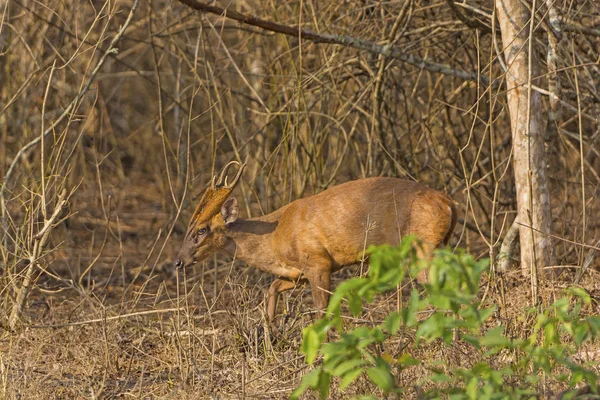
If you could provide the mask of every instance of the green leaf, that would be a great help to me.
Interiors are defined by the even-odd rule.
[[[592,316],[587,318],[587,322],[594,336],[598,336],[600,333],[600,317]]]
[[[421,363],[420,361],[414,358],[409,354],[408,353],[404,353],[398,358],[397,362],[399,365],[406,366],[411,366],[420,365]]]
[[[411,292],[411,296],[408,303],[408,307],[402,311],[404,322],[407,327],[415,327],[418,321],[417,318],[417,314],[419,309],[420,303],[419,293],[415,288]]]
[[[317,386],[315,389],[317,389],[319,393],[321,398],[324,399],[328,397],[330,385],[331,377],[331,375],[325,372],[322,372],[319,376],[319,378]]]
[[[348,301],[350,310],[354,316],[354,317],[358,317],[362,311],[362,300],[358,295],[354,294],[350,294],[348,297]]]
[[[585,290],[581,288],[575,287],[570,287],[568,288],[567,289],[567,293],[578,297],[585,303],[583,304],[589,305],[591,302],[591,298],[588,292]]]
[[[447,318],[439,312],[437,312],[422,323],[418,328],[416,334],[418,340],[422,338],[429,342],[438,338],[441,338],[445,336],[446,327],[448,326],[451,321],[451,318]]]
[[[554,308],[559,316],[564,319],[568,318],[569,308],[570,306],[569,301],[566,297],[562,297],[554,302],[551,307]]]
[[[332,373],[333,368],[334,369],[341,363],[348,359],[348,355],[347,355],[343,353],[336,353],[338,354],[328,355],[324,355],[323,359],[323,363],[322,367],[325,372]]]
[[[302,345],[302,351],[306,356],[306,360],[308,364],[312,365],[316,358],[319,349],[321,344],[321,340],[318,333],[311,327],[307,327],[304,332],[304,337]]]
[[[340,390],[344,390],[355,380],[364,372],[364,368],[359,368],[351,371],[345,374],[342,378],[340,384]]]
[[[352,336],[356,338],[361,338],[370,337],[371,329],[366,326],[359,326],[350,332],[348,335]]]
[[[341,363],[335,368],[332,372],[334,376],[341,376],[346,374],[351,370],[369,363],[367,361],[363,359],[351,359],[353,360],[348,360]]]
[[[433,382],[440,383],[447,382],[451,382],[452,380],[449,376],[443,373],[434,373],[429,377]]]
[[[382,327],[376,326],[371,330],[371,334],[374,341],[378,342],[382,342],[386,339],[386,335],[383,332],[381,328]]]
[[[330,360],[337,356],[340,356],[345,358],[348,356],[345,354],[353,349],[354,345],[349,345],[346,343],[338,341],[339,342],[332,342],[326,343],[322,345],[320,350],[323,355],[325,359]]]
[[[576,346],[580,346],[583,342],[583,341],[587,339],[589,335],[588,327],[587,325],[582,323],[576,322],[575,324],[574,322],[573,334]]]
[[[323,340],[327,332],[333,326],[333,322],[325,318],[322,318],[311,325],[312,329],[322,338],[321,340]]]
[[[400,313],[396,312],[391,312],[386,318],[386,319],[383,325],[384,329],[386,329],[390,334],[391,335],[396,335],[400,327],[402,320],[402,316]]]
[[[398,249],[402,258],[407,258],[414,254],[415,253],[415,249],[413,248],[413,244],[415,244],[419,245],[417,237],[414,235],[408,235],[403,238],[403,239],[398,247]]]
[[[509,347],[511,343],[510,339],[503,335],[504,330],[504,326],[499,326],[488,331],[485,336],[481,337],[479,340],[479,344],[482,346],[491,347]]]
[[[544,330],[545,335],[544,336],[544,346],[548,347],[554,344],[558,344],[560,343],[558,335],[557,328],[555,323],[552,322],[545,325]]]
[[[367,374],[373,383],[386,392],[391,391],[394,387],[394,380],[388,368],[382,365],[374,367],[366,369]]]
[[[487,308],[481,308],[477,310],[478,312],[478,322],[483,323],[489,319],[497,310],[496,304],[492,306]]]
[[[315,388],[319,381],[319,377],[321,372],[321,368],[317,368],[304,376],[301,381],[300,385],[290,394],[290,400],[295,400],[299,399],[302,394],[310,387]]]
[[[328,313],[336,314],[334,313],[339,310],[343,298],[349,296],[352,292],[357,290],[363,286],[368,283],[366,279],[362,278],[354,278],[340,283],[329,300],[329,304],[327,309]]]
[[[469,380],[469,381],[466,387],[466,393],[469,399],[476,400],[477,398],[478,390],[478,380],[475,376]]]

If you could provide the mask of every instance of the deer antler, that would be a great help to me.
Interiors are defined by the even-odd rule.
[[[245,167],[245,164],[241,164],[236,161],[230,161],[223,169],[220,174],[218,180],[216,176],[212,178],[211,187],[206,190],[196,208],[192,221],[203,221],[212,218],[220,209],[223,204],[227,199],[238,183]],[[239,166],[239,169],[232,182],[228,183],[227,180],[227,173],[230,167],[235,164]]]
[[[229,162],[223,169],[215,185],[215,177],[212,183],[213,189],[217,189],[223,187],[223,188],[232,189],[236,186],[242,174],[246,164],[241,164],[235,160]],[[227,182],[227,173],[229,169],[232,165],[238,165],[239,169],[233,181],[229,185]]]

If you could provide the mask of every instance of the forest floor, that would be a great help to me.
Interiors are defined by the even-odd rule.
[[[170,218],[152,192],[141,186],[111,193],[113,205],[107,205],[109,220],[92,204],[86,207],[84,194],[74,198],[79,212],[55,232],[63,237],[60,244],[48,257],[50,271],[63,278],[62,283],[43,274],[29,301],[27,326],[15,333],[4,330],[0,338],[0,397],[8,399],[160,398],[175,399],[286,398],[309,369],[300,351],[302,328],[314,320],[310,288],[299,288],[284,297],[285,312],[277,320],[279,334],[276,339],[270,334],[265,317],[265,292],[273,277],[245,265],[215,258],[178,274],[170,267],[186,224],[179,224],[165,245],[165,226]],[[429,362],[403,370],[397,377],[399,384],[406,388],[405,398],[414,398],[431,384],[421,379],[435,367],[449,369],[475,365],[481,358],[481,353],[459,341],[449,347],[436,343],[415,345],[414,332],[409,331],[400,338],[386,342],[384,350],[395,356],[406,353]],[[516,272],[491,280],[484,278],[481,295],[484,303],[496,303],[498,310],[489,322],[490,326],[504,325],[508,334],[518,338],[532,328],[533,320],[527,311],[531,304],[529,281]],[[359,320],[348,317],[348,326],[378,323],[402,301],[406,302],[414,283],[406,281],[400,296],[392,292],[370,304]],[[542,283],[540,289],[545,307],[563,294],[574,274],[567,272],[558,281]],[[594,269],[585,274],[580,284],[595,300],[600,299],[600,274]],[[353,394],[366,393],[378,394],[363,377],[349,390],[341,394],[334,390],[331,398],[346,398]],[[334,274],[334,285],[361,272],[357,265]],[[599,313],[594,301],[587,313]],[[589,347],[590,357],[597,357],[598,349]],[[564,388],[549,386],[548,391],[556,393]]]

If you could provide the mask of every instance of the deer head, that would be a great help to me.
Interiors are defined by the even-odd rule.
[[[223,169],[217,181],[214,176],[209,188],[204,192],[190,221],[182,246],[176,259],[173,264],[175,268],[183,268],[202,260],[224,247],[227,242],[227,225],[235,221],[239,213],[239,209],[236,198],[228,198],[237,184],[245,168],[245,164],[241,164],[236,161],[230,161]],[[238,165],[239,169],[232,182],[228,184],[227,179],[227,171],[233,165]]]

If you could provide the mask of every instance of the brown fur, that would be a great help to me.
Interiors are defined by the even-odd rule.
[[[422,257],[430,257],[434,249],[441,244],[447,244],[456,223],[456,209],[453,201],[444,194],[418,183],[394,178],[369,178],[349,182],[335,186],[313,196],[297,200],[266,216],[244,220],[232,218],[238,212],[236,199],[230,199],[224,203],[218,198],[221,213],[215,210],[214,204],[205,204],[204,209],[214,213],[212,218],[193,218],[176,264],[185,266],[206,257],[215,251],[221,250],[231,254],[251,265],[281,277],[273,282],[269,290],[267,309],[270,321],[274,318],[279,293],[291,289],[300,281],[308,281],[311,285],[315,307],[319,309],[326,309],[330,288],[330,274],[345,266],[358,263],[365,248],[371,245],[397,244],[404,235],[414,234],[423,241]],[[210,233],[196,244],[192,243],[194,233],[202,228],[210,228]],[[426,271],[417,278],[421,281],[427,281]]]

